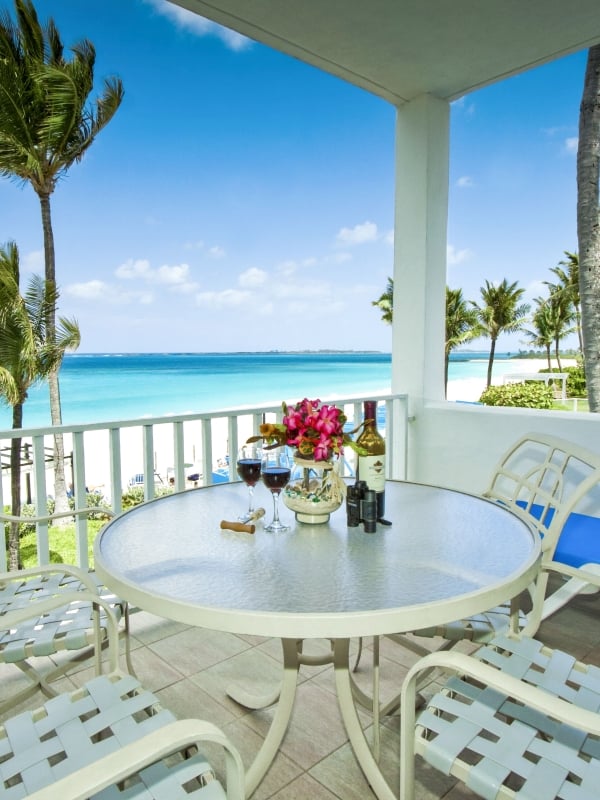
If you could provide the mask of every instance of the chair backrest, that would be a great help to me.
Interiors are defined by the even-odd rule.
[[[589,532],[597,528],[596,558],[590,560],[585,553],[563,553],[565,562],[577,566],[592,560],[600,564],[600,455],[566,440],[544,434],[526,434],[509,448],[496,467],[484,496],[506,505],[535,524],[543,538],[542,548],[545,562],[553,559],[562,560],[560,542],[563,531],[587,527]]]

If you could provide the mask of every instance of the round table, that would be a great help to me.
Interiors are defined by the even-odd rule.
[[[393,523],[389,528],[378,524],[376,534],[366,534],[361,526],[348,529],[344,507],[332,515],[328,524],[316,526],[294,523],[292,513],[282,506],[279,513],[292,529],[278,534],[267,533],[259,520],[255,535],[219,529],[221,519],[235,520],[247,506],[247,488],[241,483],[223,484],[174,494],[141,505],[110,521],[95,541],[95,564],[98,574],[117,595],[151,613],[193,625],[231,632],[282,638],[285,668],[278,706],[270,731],[246,778],[249,795],[267,771],[283,738],[293,706],[298,668],[302,660],[298,640],[310,638],[331,639],[341,713],[358,760],[378,798],[394,797],[378,769],[363,734],[353,702],[348,657],[349,638],[411,631],[447,622],[488,609],[520,594],[536,577],[541,548],[538,536],[526,522],[497,504],[475,496],[436,487],[402,482],[386,483],[386,516]],[[270,520],[271,499],[265,488],[263,502]]]

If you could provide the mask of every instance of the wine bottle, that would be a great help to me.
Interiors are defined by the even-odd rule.
[[[377,422],[376,418],[377,406],[376,401],[364,401],[364,416],[363,429],[355,442],[366,454],[358,456],[358,478],[367,483],[367,488],[376,492],[377,502],[377,520],[382,519],[385,511],[385,441],[377,429]]]

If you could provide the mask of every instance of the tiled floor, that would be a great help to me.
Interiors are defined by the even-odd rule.
[[[247,765],[260,747],[274,710],[248,711],[229,698],[225,689],[236,683],[258,693],[273,689],[278,683],[280,659],[279,640],[265,640],[191,628],[139,612],[132,615],[133,663],[139,677],[177,716],[206,718],[223,728],[239,749]],[[335,800],[368,800],[373,796],[355,761],[346,737],[338,709],[331,666],[302,668],[293,718],[280,752],[265,779],[254,795],[255,800]],[[544,624],[538,636],[549,645],[567,650],[583,660],[600,664],[600,597],[580,597]],[[417,800],[463,800],[474,797],[468,790],[419,763],[417,771]],[[382,644],[382,694],[390,695],[399,687],[407,668],[416,657],[385,639]],[[398,779],[398,717],[390,717],[383,726],[381,768],[391,786],[396,788]],[[14,667],[3,666],[0,672],[0,696],[9,696],[21,679]],[[370,681],[370,651],[362,658],[357,680],[367,688]],[[65,689],[82,682],[91,672],[81,668],[60,682]],[[310,646],[314,652],[328,647],[328,642],[313,642]],[[369,716],[365,713],[363,720],[368,736],[371,732]],[[38,695],[28,705],[40,704]]]

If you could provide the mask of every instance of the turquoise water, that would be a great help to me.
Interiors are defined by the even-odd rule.
[[[283,400],[294,402],[306,396],[359,396],[390,391],[391,355],[383,353],[305,353],[127,354],[72,354],[65,357],[60,375],[63,420],[65,424],[84,423],[223,409],[244,405],[277,404]],[[24,410],[24,427],[42,426],[51,423],[46,384],[31,388]],[[487,353],[453,354],[449,370],[449,380],[486,376]],[[0,427],[11,427],[11,410],[3,405],[0,409]],[[507,357],[500,353],[498,360]]]

